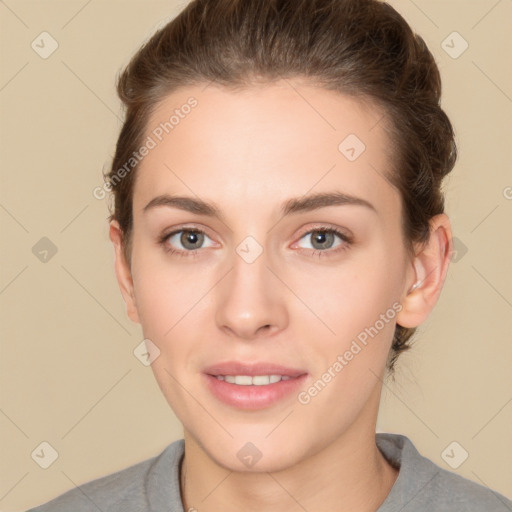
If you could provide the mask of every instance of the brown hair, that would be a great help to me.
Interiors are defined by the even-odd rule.
[[[124,255],[131,262],[132,203],[137,165],[120,180],[119,171],[141,146],[150,115],[158,104],[177,88],[214,82],[235,89],[285,78],[301,77],[325,88],[373,102],[386,114],[382,125],[388,132],[393,149],[393,166],[386,179],[400,192],[403,213],[402,230],[408,254],[414,255],[414,245],[428,242],[431,217],[444,212],[444,198],[441,189],[442,180],[455,166],[457,150],[451,123],[440,105],[441,79],[435,60],[421,37],[414,33],[402,16],[386,3],[378,0],[192,0],[180,14],[153,35],[133,57],[118,79],[117,92],[125,107],[125,120],[119,136],[110,172],[105,177],[114,194],[114,211],[110,218],[118,221],[123,232]],[[416,329],[397,325],[387,366],[392,373],[397,356],[409,346],[409,341]]]

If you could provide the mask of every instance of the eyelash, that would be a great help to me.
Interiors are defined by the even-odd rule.
[[[317,226],[302,234],[301,239],[308,235],[317,232],[329,234],[333,234],[339,237],[344,243],[335,249],[318,250],[312,249],[310,255],[318,257],[331,257],[349,249],[353,242],[352,238],[346,234],[334,228],[325,226]],[[182,228],[163,235],[159,238],[158,242],[163,248],[166,253],[180,257],[196,257],[201,249],[197,249],[186,251],[173,249],[167,242],[169,238],[178,233],[184,232],[193,233],[199,233],[208,236],[205,232],[199,229],[182,227]]]

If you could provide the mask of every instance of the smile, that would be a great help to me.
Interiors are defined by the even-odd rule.
[[[304,385],[309,374],[305,373],[295,377],[276,374],[264,375],[220,375],[202,374],[206,387],[213,397],[223,403],[240,410],[258,410],[277,405],[294,396]]]
[[[260,386],[267,385],[279,382],[282,380],[288,380],[292,377],[284,375],[261,375],[257,376],[241,375],[231,376],[233,375],[217,375],[216,378],[232,384],[241,385],[253,385]]]

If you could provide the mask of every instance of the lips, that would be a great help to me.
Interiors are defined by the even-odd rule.
[[[303,369],[286,366],[268,362],[258,362],[246,363],[238,361],[226,361],[209,366],[203,370],[204,384],[214,397],[224,403],[241,410],[257,410],[267,408],[288,399],[303,385],[307,378],[307,372]],[[265,381],[265,376],[269,379]]]
[[[232,376],[241,375],[249,376],[276,375],[286,376],[292,378],[298,377],[307,373],[304,369],[292,368],[268,362],[259,362],[247,363],[236,361],[228,361],[211,365],[204,369],[204,373],[213,376],[224,376],[228,375]]]

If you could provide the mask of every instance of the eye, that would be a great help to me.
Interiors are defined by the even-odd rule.
[[[323,256],[323,253],[337,253],[346,249],[351,245],[352,241],[351,237],[334,228],[321,226],[308,231],[300,239],[311,239],[310,246],[306,247],[299,245],[299,247],[312,250],[314,255]],[[336,242],[336,237],[340,240],[337,244]]]
[[[183,228],[164,235],[160,238],[159,242],[167,252],[174,253],[185,256],[196,253],[198,249],[204,248],[203,245],[206,239],[211,240],[204,232],[196,228]],[[207,248],[213,246],[212,242]]]

